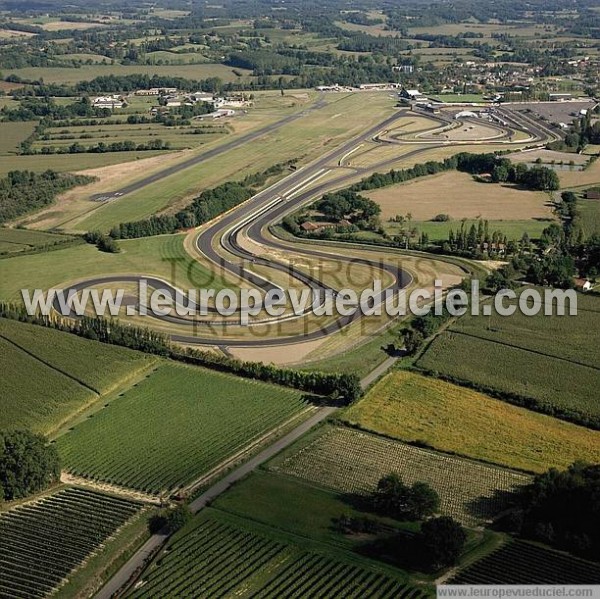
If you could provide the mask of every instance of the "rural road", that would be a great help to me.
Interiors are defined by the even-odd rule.
[[[335,413],[340,408],[330,406],[321,408],[291,431],[215,483],[189,505],[193,514],[197,513],[229,489],[231,485],[245,477],[274,456],[292,444],[315,426]],[[94,599],[112,599],[130,581],[135,574],[140,572],[148,560],[167,540],[168,536],[161,534],[155,534],[147,541],[96,595]],[[365,389],[386,372],[396,361],[397,357],[390,357],[361,380],[361,386]]]

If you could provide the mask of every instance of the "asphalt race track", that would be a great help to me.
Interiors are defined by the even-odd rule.
[[[288,264],[256,254],[243,247],[239,240],[242,235],[250,241],[263,247],[289,253],[290,245],[266,236],[264,232],[270,224],[280,221],[284,216],[329,191],[340,188],[356,177],[356,172],[346,174],[318,185],[319,179],[333,171],[328,165],[342,163],[344,157],[365,140],[378,140],[379,135],[393,127],[394,123],[407,112],[399,109],[395,114],[303,168],[299,169],[214,221],[195,240],[197,251],[205,256],[215,267],[249,283],[252,287],[266,293],[280,287],[246,268],[238,262],[267,267],[283,273],[323,296],[328,292],[335,295],[336,291],[311,275]],[[171,334],[171,340],[190,345],[206,345],[228,347],[256,347],[288,345],[322,338],[337,332],[364,316],[359,309],[305,334],[282,337],[237,339],[204,335],[200,332],[204,326],[216,327],[233,324],[231,320],[215,318],[215,309],[209,310],[210,319],[193,318],[181,316],[156,314],[148,307],[148,316],[180,326],[190,327],[190,334]],[[363,265],[378,271],[386,271],[394,282],[375,298],[374,305],[380,304],[388,293],[396,294],[412,282],[411,275],[399,267],[373,260],[351,258],[322,251],[299,244],[293,248],[294,256],[331,260]],[[297,113],[283,120],[141,180],[115,192],[100,194],[104,197],[115,197],[136,191],[160,179],[208,158],[243,144],[300,117],[304,113]],[[542,125],[519,113],[504,109],[500,113],[507,123],[505,134],[494,142],[506,145],[508,137],[517,129],[526,132],[532,140],[541,143],[554,134]],[[149,288],[162,290],[168,297],[175,298],[178,291],[166,281],[151,276],[123,275],[90,279],[71,286],[75,291],[110,283],[127,283],[145,281]],[[407,158],[438,147],[458,144],[445,142],[416,149],[402,156]],[[396,157],[368,167],[370,172],[378,171],[395,162]],[[426,115],[442,124],[448,124],[448,119]],[[237,260],[225,258],[216,247],[234,256]],[[299,315],[285,315],[280,319],[304,318],[305,314]],[[321,100],[309,110],[319,109],[325,103]],[[278,320],[273,317],[256,322],[260,324]],[[370,251],[377,251],[377,247],[369,247]]]

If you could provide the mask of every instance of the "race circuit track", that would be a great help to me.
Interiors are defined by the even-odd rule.
[[[382,304],[386,295],[395,294],[412,283],[412,276],[400,267],[383,262],[362,258],[353,258],[297,244],[290,251],[290,244],[264,234],[270,224],[280,221],[285,215],[312,201],[328,191],[341,188],[356,176],[356,172],[345,173],[321,183],[318,181],[336,170],[333,165],[341,165],[345,157],[367,140],[377,140],[381,133],[392,129],[397,120],[406,115],[406,110],[397,110],[394,114],[306,166],[294,172],[209,224],[194,240],[195,250],[201,254],[217,269],[245,282],[265,294],[279,286],[251,270],[256,265],[283,273],[301,285],[323,296],[328,292],[334,294],[338,291],[288,262],[279,261],[266,254],[270,250],[311,259],[333,260],[349,264],[359,264],[388,275],[393,281],[375,297],[373,305]],[[252,347],[281,346],[319,339],[336,333],[363,317],[360,309],[301,334],[271,337],[228,338],[224,335],[211,336],[202,332],[203,327],[217,328],[232,324],[230,320],[217,318],[214,309],[209,309],[209,319],[156,313],[147,307],[148,316],[179,327],[188,329],[190,333],[172,332],[170,336],[173,341],[189,345],[205,345],[227,347]],[[510,143],[507,139],[515,130],[522,130],[539,143],[545,141],[552,133],[543,126],[520,114],[506,110],[501,113],[506,122],[504,127],[496,123],[495,127],[504,129],[504,134],[496,140],[485,140],[486,144],[496,143],[505,147]],[[138,283],[144,280],[149,288],[163,291],[166,296],[175,299],[180,291],[164,280],[153,276],[127,275],[90,278],[69,287],[78,292],[86,288],[118,283]],[[184,163],[164,170],[109,195],[130,193],[191,165]],[[418,148],[402,156],[403,160],[435,148],[457,145],[447,141]],[[369,172],[380,171],[399,159],[393,158],[369,166]],[[264,129],[235,140],[235,147],[265,133]],[[298,315],[284,315],[280,320],[300,319],[308,316],[306,312]],[[265,248],[265,253],[245,247],[242,238],[251,243],[253,248]],[[275,316],[269,321],[262,319],[253,324],[278,322]],[[426,116],[443,124],[447,124],[447,119]],[[207,153],[190,160],[195,161],[207,158]],[[299,117],[296,113],[284,120],[288,122]],[[369,245],[369,251],[375,252],[384,250]],[[227,150],[221,146],[213,151],[220,153]],[[55,300],[54,309],[60,308]]]

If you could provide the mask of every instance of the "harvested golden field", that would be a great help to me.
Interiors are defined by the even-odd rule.
[[[470,174],[456,172],[448,172],[381,189],[365,194],[381,206],[383,219],[410,212],[414,220],[430,220],[439,213],[449,214],[453,220],[481,218],[491,220],[522,220],[544,218],[553,218],[547,195],[542,192],[526,191],[503,185],[476,182]]]
[[[361,400],[346,412],[344,419],[353,425],[408,442],[421,442],[436,449],[531,472],[541,472],[551,467],[564,468],[577,459],[595,463],[600,462],[600,432],[591,430],[497,400],[477,392],[435,379],[404,371],[397,371],[388,375]]]
[[[577,171],[573,170],[558,172],[562,188],[577,187],[581,187],[598,183],[600,183],[600,161],[598,159],[583,171]]]

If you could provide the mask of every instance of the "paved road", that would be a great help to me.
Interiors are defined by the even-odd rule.
[[[280,120],[248,133],[200,154],[134,182],[117,190],[95,194],[91,199],[100,200],[107,200],[114,199],[141,189],[166,177],[232,150],[275,131],[283,126],[301,118],[313,110],[319,109],[327,105],[322,94],[316,102],[305,110],[290,115]]]
[[[398,356],[390,356],[381,364],[377,367],[368,375],[360,382],[364,390],[386,373],[395,363],[399,358]]]

